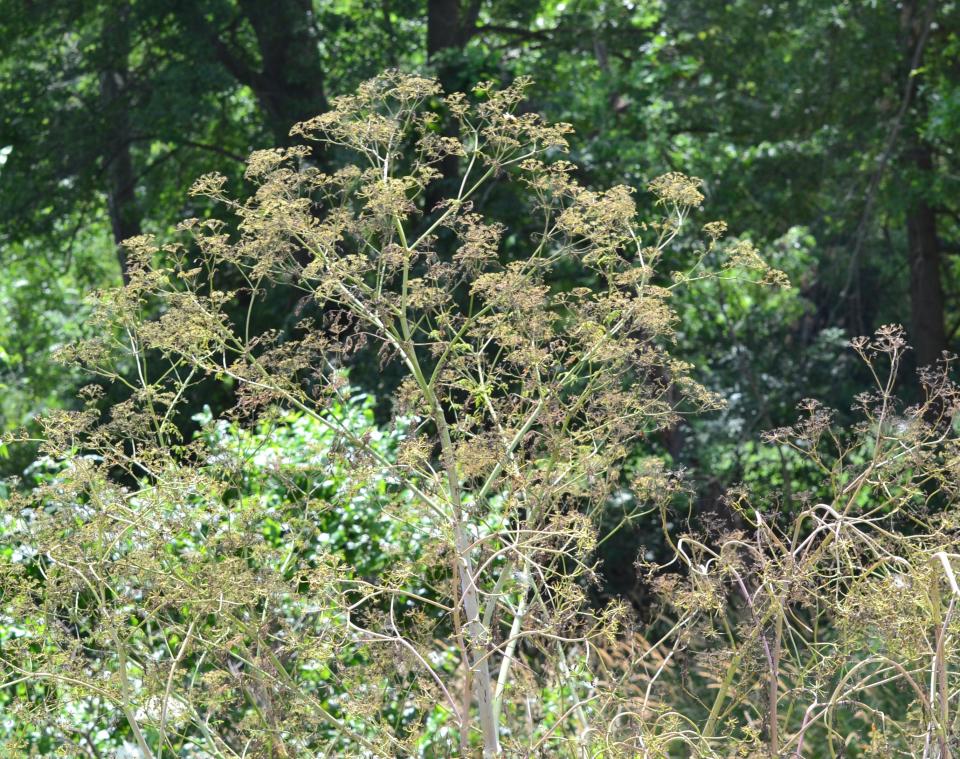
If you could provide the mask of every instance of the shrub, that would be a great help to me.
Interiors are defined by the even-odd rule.
[[[832,412],[813,401],[803,403],[804,418],[794,426],[769,432],[766,442],[788,449],[821,472],[822,485],[816,494],[798,493],[794,504],[775,493],[730,493],[729,508],[740,518],[740,528],[707,534],[702,530],[680,534],[672,545],[684,572],[656,577],[664,609],[670,609],[672,646],[645,686],[646,729],[657,744],[702,755],[775,756],[952,756],[956,749],[956,651],[958,586],[955,570],[958,519],[956,458],[959,442],[952,419],[960,407],[958,389],[948,378],[950,363],[921,372],[924,401],[905,408],[893,394],[906,346],[900,328],[884,326],[873,339],[857,338],[851,345],[875,377],[876,387],[856,400],[861,422],[848,431],[837,427]]]

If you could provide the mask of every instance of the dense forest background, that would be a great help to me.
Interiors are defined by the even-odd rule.
[[[239,183],[250,150],[291,143],[290,125],[327,109],[331,99],[386,68],[434,73],[449,92],[483,81],[533,77],[529,108],[576,127],[570,158],[586,186],[645,185],[651,178],[673,169],[704,179],[703,221],[725,219],[733,236],[751,241],[793,281],[791,289],[772,291],[712,284],[679,300],[678,354],[696,364],[699,379],[729,401],[725,411],[691,419],[647,441],[648,450],[684,470],[699,492],[699,508],[709,514],[730,485],[741,481],[797,491],[810,486],[808,471],[776,447],[760,445],[760,432],[792,422],[798,402],[809,395],[844,410],[864,383],[845,343],[888,322],[905,324],[915,365],[930,364],[957,344],[960,326],[960,6],[954,2],[691,0],[528,2],[489,0],[307,0],[180,2],[174,0],[25,2],[4,0],[0,16],[0,432],[31,427],[43,410],[71,406],[81,378],[51,360],[56,348],[87,333],[85,293],[118,283],[128,270],[120,240],[145,232],[166,236],[180,219],[211,210],[194,207],[183,192],[195,176],[216,169]],[[640,594],[631,558],[646,540],[642,525],[605,545],[608,590]],[[378,415],[388,415],[393,378],[363,359],[352,369],[351,382],[379,397]],[[272,298],[257,328],[291,329],[303,306],[285,295]],[[192,413],[209,406],[214,416],[233,403],[231,385],[211,382],[191,400]],[[3,475],[22,475],[36,455],[29,445],[3,450]],[[523,207],[493,194],[508,228],[524,229]],[[908,374],[901,392],[914,393]]]
[[[960,389],[952,380],[960,337],[960,2],[941,0],[0,0],[0,753],[6,755],[259,757],[320,756],[957,756],[957,682]]]

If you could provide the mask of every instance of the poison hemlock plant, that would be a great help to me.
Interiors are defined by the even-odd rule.
[[[587,601],[598,541],[614,500],[626,521],[667,507],[683,493],[678,479],[654,464],[627,474],[626,464],[641,438],[676,422],[681,412],[715,408],[719,404],[668,351],[675,322],[670,294],[709,276],[785,285],[746,242],[726,246],[720,222],[704,226],[706,241],[686,272],[658,272],[661,255],[702,200],[698,181],[673,173],[650,183],[664,217],[639,224],[629,188],[594,191],[579,186],[561,155],[569,129],[520,110],[524,83],[444,97],[433,80],[387,73],[334,102],[333,111],[296,126],[292,133],[355,161],[330,174],[315,168],[309,147],[257,151],[245,172],[255,188],[245,200],[233,199],[222,176],[205,175],[192,188],[236,216],[236,233],[212,219],[185,221],[180,242],[130,239],[130,282],[96,298],[99,336],[64,351],[64,357],[129,390],[128,400],[104,410],[96,387],[86,390],[87,409],[48,416],[44,452],[67,465],[45,485],[6,500],[12,550],[2,565],[3,611],[18,627],[2,641],[3,694],[25,740],[63,741],[64,752],[92,742],[82,729],[97,712],[144,757],[445,756],[648,756],[798,751],[818,734],[833,743],[846,697],[880,678],[911,677],[929,664],[932,688],[906,716],[944,756],[952,678],[945,645],[954,628],[952,599],[917,606],[915,658],[898,668],[870,653],[852,665],[851,621],[879,608],[855,604],[876,583],[903,575],[931,590],[953,571],[943,547],[954,526],[930,517],[923,540],[894,534],[882,524],[949,489],[934,477],[954,466],[929,410],[955,408],[955,397],[944,379],[930,384],[938,400],[894,418],[887,385],[851,446],[827,460],[820,447],[833,439],[818,411],[806,428],[776,437],[821,463],[837,502],[809,506],[788,526],[732,498],[737,523],[711,535],[687,535],[668,525],[677,560],[654,578],[666,601],[644,639],[618,601],[597,609]],[[402,369],[394,422],[379,429],[349,392],[343,371],[357,355]],[[209,377],[230,378],[238,393],[233,426],[207,421],[204,434],[184,441],[174,422],[190,388]],[[525,255],[503,262],[503,226],[482,213],[489,188],[508,182],[527,200],[540,225],[522,240]],[[253,330],[258,299],[267,288],[287,288],[317,305],[321,315],[302,320],[293,336]],[[429,209],[442,165],[460,164],[459,186]],[[593,286],[563,290],[552,278],[560,266],[586,271]],[[861,352],[901,355],[892,331]],[[232,325],[225,307],[241,295],[248,302],[246,320]],[[434,112],[441,102],[458,128],[455,138],[440,129]],[[216,282],[246,281],[242,292],[217,289]]]
[[[305,558],[318,551],[342,558],[342,570],[358,577],[377,575],[398,551],[414,561],[419,551],[419,533],[380,517],[385,500],[404,496],[389,479],[387,469],[377,473],[365,472],[361,481],[353,476],[351,445],[307,414],[287,412],[264,414],[252,425],[215,421],[207,414],[199,415],[203,448],[210,470],[215,470],[219,487],[229,489],[229,495],[219,504],[194,494],[176,514],[159,507],[154,517],[171,520],[171,530],[166,549],[185,561],[196,562],[211,550],[221,555],[224,549],[222,532],[242,524],[253,531],[247,539],[270,549],[291,551],[291,539]],[[4,751],[28,753],[31,748],[45,754],[59,744],[70,757],[77,751],[99,751],[101,756],[141,755],[118,703],[81,689],[60,691],[63,698],[45,706],[51,713],[38,715],[16,708],[16,699],[5,699],[3,712],[10,717],[2,734]],[[351,434],[362,437],[386,459],[394,460],[400,435],[380,433],[373,422],[372,399],[354,395],[328,409]],[[43,484],[44,504],[60,503],[50,495],[72,476],[72,458],[58,465],[49,460],[39,462],[31,476]],[[245,678],[237,680],[238,698],[223,702],[222,720],[240,720],[250,705],[244,692],[257,693],[255,685]],[[164,661],[166,636],[177,637],[177,625],[171,625],[161,637],[144,636],[138,649],[150,660]],[[336,663],[330,659],[304,682],[331,682],[331,669],[349,665],[356,652],[349,652]],[[290,603],[278,611],[286,626],[301,626],[302,607]],[[169,704],[172,730],[184,725],[183,701],[174,694]],[[4,622],[6,638],[27,635],[21,621],[6,617]],[[175,753],[202,757],[210,752],[186,740]],[[17,564],[36,555],[23,545],[11,557]],[[204,658],[193,655],[198,677],[205,672]],[[87,645],[88,655],[111,657],[110,650],[98,651]],[[140,711],[140,718],[149,724],[151,701]],[[20,680],[19,696],[27,695],[26,681]],[[335,701],[343,693],[331,691],[330,698]]]
[[[796,426],[768,432],[766,443],[787,449],[821,473],[823,483],[816,494],[796,493],[787,501],[782,493],[730,493],[729,506],[739,523],[736,530],[682,533],[672,544],[683,572],[667,576],[657,567],[655,580],[675,640],[666,658],[683,661],[683,672],[665,670],[651,722],[671,725],[657,736],[658,746],[712,756],[956,756],[960,716],[957,685],[958,583],[958,434],[953,420],[960,409],[960,389],[949,380],[952,361],[919,373],[925,397],[915,406],[904,406],[893,393],[907,347],[900,327],[882,327],[872,339],[856,338],[851,346],[876,379],[873,390],[858,396],[855,409],[862,421],[851,429],[838,428],[832,412],[812,400],[802,404],[803,418]]]
[[[246,201],[233,200],[216,174],[200,178],[191,192],[223,204],[237,216],[239,234],[229,234],[220,222],[192,220],[181,225],[184,242],[161,245],[146,237],[129,240],[130,284],[98,296],[101,336],[64,352],[110,381],[129,385],[130,399],[102,413],[91,388],[87,410],[48,418],[46,452],[72,461],[61,477],[19,505],[20,538],[38,551],[33,562],[6,566],[5,601],[27,628],[3,654],[11,675],[45,692],[28,719],[40,722],[83,694],[115,705],[144,756],[180,753],[188,743],[213,756],[250,755],[290,756],[323,751],[384,756],[430,754],[581,753],[602,741],[632,738],[605,729],[617,704],[589,671],[595,647],[613,641],[626,611],[619,603],[596,611],[585,601],[596,542],[595,517],[621,483],[620,464],[640,436],[674,422],[681,404],[705,409],[716,403],[665,350],[671,331],[670,291],[700,270],[655,284],[657,258],[701,199],[697,181],[673,174],[652,182],[665,218],[638,227],[629,188],[589,191],[573,181],[570,165],[558,160],[569,128],[518,111],[525,83],[443,99],[460,135],[445,137],[428,105],[442,96],[432,80],[387,73],[335,102],[333,111],[294,127],[293,134],[354,155],[356,162],[328,175],[311,166],[308,146],[254,152],[245,175],[257,187]],[[418,550],[390,553],[383,565],[358,571],[364,553],[325,550],[316,515],[344,509],[342,498],[317,502],[318,481],[297,484],[298,514],[277,523],[259,497],[239,497],[237,452],[179,438],[172,422],[187,388],[209,375],[232,378],[238,390],[237,414],[254,421],[281,408],[307,415],[336,434],[346,470],[359,493],[384,482],[379,520],[398,524]],[[370,345],[406,372],[394,405],[409,429],[393,458],[345,422],[342,369],[357,349]],[[230,324],[222,309],[239,293],[216,290],[217,272],[229,268],[247,280],[250,315],[263,286],[288,286],[323,305],[324,317],[301,322],[296,340]],[[476,207],[491,183],[516,183],[542,221],[523,258],[501,265],[497,251],[504,228]],[[451,156],[462,166],[459,190],[422,214],[417,205]],[[598,286],[561,292],[549,285],[554,267],[571,261],[593,273]],[[761,261],[731,260],[769,274]],[[442,250],[441,235],[456,239],[449,255]],[[642,492],[635,502],[646,509],[653,492]]]

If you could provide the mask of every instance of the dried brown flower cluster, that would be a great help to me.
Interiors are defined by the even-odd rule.
[[[628,520],[684,497],[679,480],[654,461],[625,465],[639,438],[675,422],[682,409],[710,409],[718,403],[667,350],[676,324],[670,296],[677,286],[711,276],[785,285],[748,243],[722,243],[723,223],[706,225],[707,242],[687,272],[658,272],[663,253],[702,198],[699,181],[674,173],[650,183],[664,217],[639,225],[630,188],[582,188],[561,159],[569,129],[518,109],[526,82],[443,97],[435,81],[388,72],[335,102],[330,112],[293,127],[293,135],[354,156],[354,163],[327,174],[314,166],[308,146],[255,152],[245,175],[254,187],[245,200],[233,199],[222,176],[204,176],[191,191],[225,206],[237,221],[189,220],[178,243],[130,240],[130,284],[98,296],[100,337],[64,351],[96,374],[129,389],[129,399],[105,412],[94,390],[84,411],[50,416],[46,452],[68,466],[48,484],[7,504],[18,554],[1,565],[5,614],[18,617],[20,633],[3,642],[0,663],[26,722],[52,725],[75,704],[106,704],[146,756],[530,756],[801,755],[815,734],[839,752],[840,723],[879,726],[875,745],[925,745],[926,756],[948,756],[956,696],[954,551],[957,442],[946,419],[957,406],[957,393],[942,375],[928,374],[929,402],[896,412],[890,379],[862,403],[866,421],[845,443],[817,406],[805,423],[770,437],[822,469],[827,498],[796,504],[731,497],[737,524],[720,534],[683,535],[669,525],[676,566],[654,573],[665,604],[651,631],[668,621],[665,633],[625,658],[610,653],[637,639],[620,602],[597,610],[586,601],[602,519],[616,494]],[[307,480],[290,473],[289,500],[278,506],[246,494],[244,468],[257,451],[229,453],[201,439],[182,440],[174,421],[187,390],[206,377],[229,378],[238,390],[238,416],[258,425],[291,408],[335,433]],[[388,452],[371,431],[357,432],[345,416],[344,367],[371,353],[404,369],[395,403],[398,446]],[[388,562],[361,572],[358,550],[334,552],[318,519],[361,498],[372,498],[409,550],[388,547]],[[502,255],[503,224],[485,214],[479,200],[494,183],[514,183],[540,221],[512,261]],[[266,288],[289,288],[316,303],[323,316],[301,321],[294,336],[252,331],[258,299]],[[871,364],[903,355],[898,331],[854,345]],[[424,201],[449,159],[459,162],[459,188],[431,209]],[[234,325],[225,310],[238,293],[216,289],[221,281],[243,281],[248,317]],[[907,714],[895,714],[871,696],[899,686],[911,695]],[[560,267],[577,267],[593,285],[561,291],[550,277]],[[342,489],[328,493],[323,466],[348,471]],[[437,127],[440,102],[458,127],[455,137]],[[916,527],[908,534],[894,526],[904,516]]]
[[[893,393],[906,348],[901,328],[884,326],[873,338],[857,338],[851,345],[874,374],[876,389],[858,399],[862,422],[850,431],[838,428],[831,413],[812,400],[803,404],[804,418],[793,427],[771,431],[766,440],[812,466],[822,478],[823,488],[786,503],[777,493],[732,493],[728,505],[741,527],[714,534],[681,534],[672,542],[682,573],[652,574],[671,625],[658,656],[647,650],[646,678],[634,671],[639,691],[634,708],[645,715],[643,730],[651,757],[682,749],[698,756],[877,756],[949,757],[957,754],[958,709],[956,636],[960,630],[956,609],[960,596],[956,572],[958,531],[956,462],[960,441],[951,420],[960,409],[960,390],[948,379],[950,364],[922,372],[924,402],[904,409]]]

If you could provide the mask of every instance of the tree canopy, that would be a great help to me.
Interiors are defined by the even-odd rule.
[[[693,672],[722,695],[705,710],[696,741],[678,727],[661,734],[702,748],[741,700],[728,666],[781,639],[765,627],[781,598],[759,576],[789,577],[787,554],[809,556],[809,583],[826,557],[804,542],[806,531],[849,530],[848,569],[894,554],[916,566],[947,551],[953,425],[952,354],[960,345],[960,6],[953,0],[672,0],[273,0],[0,0],[0,472],[4,499],[32,492],[43,500],[70,478],[71,456],[102,464],[85,482],[142,494],[151,475],[141,439],[126,426],[94,444],[70,436],[51,448],[49,435],[87,414],[134,414],[128,403],[156,402],[158,449],[167,444],[178,467],[245,446],[275,446],[276,461],[298,460],[295,439],[329,449],[338,476],[324,487],[330,501],[349,501],[365,480],[386,499],[415,499],[430,468],[484,466],[495,438],[517,431],[550,383],[549,357],[572,366],[623,319],[635,363],[609,348],[606,380],[624,385],[608,395],[581,404],[562,381],[523,447],[497,449],[512,483],[493,478],[499,498],[529,498],[544,461],[575,460],[598,489],[534,507],[514,504],[513,524],[550,532],[549,509],[589,512],[594,521],[564,567],[591,615],[623,602],[650,627],[707,612],[715,585],[730,584],[729,630],[715,617],[697,635],[728,637],[732,659]],[[339,525],[330,514],[311,523],[311,534],[330,534],[355,580],[382,575],[399,536],[377,521],[366,490]],[[237,499],[271,498],[280,518],[308,501],[296,476],[279,482],[237,460]],[[253,370],[207,356],[210,340],[298,373],[300,386],[251,388]],[[468,755],[471,708],[486,731],[478,746],[491,750],[495,681],[459,714],[457,750]],[[846,647],[853,618],[877,620],[878,599],[822,606],[811,600]],[[396,692],[379,706],[388,754],[417,733]],[[523,578],[505,590],[504,608],[560,615],[564,596],[538,597]],[[530,303],[495,325],[485,321],[500,291],[526,293]],[[351,452],[322,436],[328,401],[349,424]],[[661,511],[624,500],[627,480],[675,499]],[[562,674],[556,661],[532,687],[562,712]],[[519,370],[488,386],[484,378],[502,355],[543,372],[536,382]],[[582,448],[538,454],[532,437],[551,435],[555,422]],[[461,474],[443,495],[455,513],[470,492],[472,475]],[[454,598],[425,597],[471,617],[470,582]],[[128,341],[108,370],[89,376],[118,333]],[[759,541],[757,565],[741,565],[739,530]],[[453,552],[477,560],[454,533],[477,514],[448,519]],[[323,259],[327,239],[373,261]],[[355,531],[369,529],[378,555],[357,560]],[[463,639],[449,660],[486,660],[476,642]],[[802,691],[812,670],[796,663],[778,671]],[[183,490],[161,508],[208,509]],[[778,745],[775,694],[772,723],[746,728]],[[406,555],[415,575],[433,555],[419,544]],[[397,490],[396,472],[416,456],[423,467]],[[696,559],[728,573],[700,585]],[[687,565],[686,585],[659,568],[661,562]],[[407,86],[417,91],[395,111],[383,104]],[[891,533],[863,540],[881,511]],[[827,582],[837,600],[852,588],[839,574]],[[617,403],[638,426],[622,430],[613,422]],[[460,375],[415,376],[434,362]],[[642,263],[625,256],[630,227]],[[646,273],[629,283],[620,258]],[[806,729],[789,714],[799,753]],[[643,319],[630,310],[635,295],[650,306]],[[626,399],[633,382],[643,386],[643,404]],[[489,519],[507,518],[504,503],[490,503]],[[196,320],[188,330],[171,315],[187,310]],[[363,296],[333,292],[339,277]],[[531,152],[506,158],[509,139]],[[242,720],[245,706],[231,703],[228,720]],[[413,593],[404,576],[384,586]],[[831,722],[810,730],[829,743]],[[74,363],[80,344],[97,360]],[[741,636],[746,619],[766,632]],[[0,542],[6,561],[21,549]],[[455,619],[431,622],[446,634]],[[440,656],[419,640],[421,657]],[[503,156],[483,140],[500,139]]]

